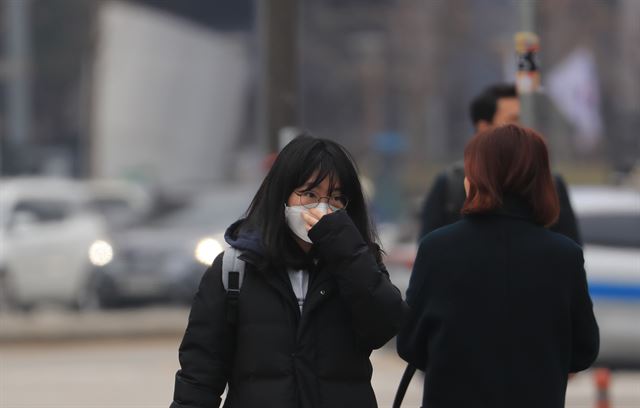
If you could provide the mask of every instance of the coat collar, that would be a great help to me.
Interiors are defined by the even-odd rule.
[[[529,203],[523,198],[519,196],[510,194],[503,195],[503,205],[490,213],[500,216],[528,220],[533,222],[534,218],[533,211]]]

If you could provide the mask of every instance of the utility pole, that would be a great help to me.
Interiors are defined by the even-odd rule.
[[[7,116],[6,120],[7,140],[6,146],[11,153],[11,157],[3,156],[11,161],[6,167],[10,167],[9,171],[13,173],[19,173],[25,170],[25,162],[30,136],[31,106],[30,61],[30,20],[29,15],[31,0],[5,0],[2,2],[3,8],[4,24],[7,30],[4,43],[6,72],[5,80],[7,84],[6,100],[7,104]]]
[[[257,0],[258,30],[261,58],[260,98],[258,123],[267,141],[269,152],[276,153],[279,149],[279,134],[284,128],[299,127],[298,63],[298,19],[299,5],[298,0]]]

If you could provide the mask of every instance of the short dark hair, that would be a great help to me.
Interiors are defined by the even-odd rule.
[[[331,191],[340,183],[340,192],[350,199],[346,210],[365,241],[372,250],[377,260],[381,260],[381,251],[376,243],[377,235],[369,217],[355,162],[349,152],[341,145],[333,141],[302,134],[286,145],[278,155],[252,201],[246,215],[245,226],[260,231],[268,263],[278,266],[284,266],[295,257],[296,244],[285,220],[284,206],[292,192],[314,177],[308,188],[312,189],[328,177]]]
[[[463,214],[485,213],[502,207],[505,194],[521,197],[529,204],[536,222],[545,226],[552,225],[558,218],[560,209],[558,197],[550,169],[548,151],[543,137],[531,129],[510,124],[491,129],[475,135],[466,146],[464,154],[465,175],[469,181],[469,192],[462,210]]]
[[[514,98],[518,97],[515,85],[504,83],[502,84],[495,84],[486,88],[478,95],[473,99],[470,105],[470,115],[472,123],[474,127],[482,120],[492,123],[497,109],[497,103],[500,98]]]

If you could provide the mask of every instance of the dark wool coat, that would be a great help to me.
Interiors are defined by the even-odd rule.
[[[458,222],[430,233],[421,242],[407,293],[407,301],[412,311],[410,321],[401,331],[397,340],[398,351],[402,358],[425,371],[423,405],[430,408],[472,407],[477,408],[563,408],[568,373],[587,369],[596,357],[599,347],[599,333],[588,292],[581,248],[572,240],[534,224],[527,206],[517,199],[507,199],[503,210],[493,214],[467,216]]]
[[[372,408],[378,406],[371,385],[372,368],[369,357],[373,349],[381,347],[397,333],[408,310],[399,292],[391,283],[385,268],[379,264],[346,212],[340,211],[322,218],[309,232],[318,262],[311,265],[309,287],[301,314],[286,271],[261,269],[260,248],[252,237],[231,235],[231,245],[245,251],[246,269],[239,300],[236,326],[229,325],[226,318],[226,293],[221,282],[222,256],[218,257],[205,274],[192,306],[188,325],[179,353],[181,368],[176,375],[173,408],[208,408],[220,406],[220,397],[228,383],[229,388],[224,408]]]

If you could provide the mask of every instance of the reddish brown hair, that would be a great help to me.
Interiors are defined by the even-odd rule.
[[[465,148],[464,159],[465,174],[469,182],[469,192],[462,210],[463,214],[482,213],[498,209],[503,205],[504,194],[514,195],[524,199],[530,206],[536,222],[547,227],[557,220],[559,213],[559,201],[550,170],[548,151],[544,139],[533,130],[510,124],[494,128],[478,134],[471,139]]]

